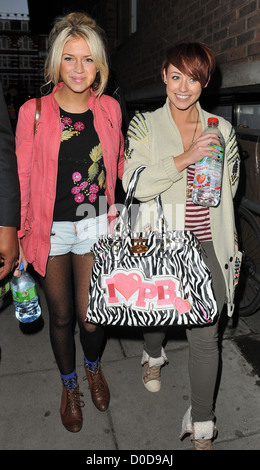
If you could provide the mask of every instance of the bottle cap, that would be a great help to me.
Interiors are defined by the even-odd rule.
[[[208,117],[208,123],[213,123],[218,124],[219,122],[219,120],[218,119],[214,117],[210,117],[209,119]]]
[[[19,269],[21,271],[24,269],[23,262],[21,262]]]

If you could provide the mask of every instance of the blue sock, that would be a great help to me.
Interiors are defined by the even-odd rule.
[[[70,389],[71,389],[75,388],[78,384],[77,376],[76,371],[74,371],[70,374],[65,375],[61,374],[61,379],[63,384],[65,388]]]
[[[85,364],[88,369],[93,372],[97,369],[99,361],[99,358],[97,358],[97,360],[93,362],[89,361],[88,360],[84,355],[84,358]]]

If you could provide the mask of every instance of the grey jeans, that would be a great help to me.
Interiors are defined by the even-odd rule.
[[[186,329],[187,338],[189,343],[189,372],[191,387],[191,394],[192,416],[193,422],[211,420],[213,415],[212,411],[213,407],[214,395],[218,370],[219,358],[218,335],[218,321],[214,325],[202,327],[194,327]],[[211,272],[213,281],[213,286],[219,312],[221,313],[225,300],[225,283],[223,275],[215,254],[212,242],[204,242],[202,245],[205,251],[204,260]],[[157,357],[161,356],[161,349],[165,336],[167,328],[156,327],[143,330],[144,340],[144,348],[150,357]]]

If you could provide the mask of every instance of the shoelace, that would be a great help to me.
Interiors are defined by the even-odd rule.
[[[97,392],[104,389],[104,384],[102,380],[101,376],[99,372],[99,367],[95,367],[94,371],[88,370],[88,371],[91,375],[93,382],[92,386],[93,390],[93,392]],[[82,380],[87,380],[87,376],[86,376],[82,378],[84,379]]]
[[[84,401],[79,398],[84,395],[83,394],[83,393],[78,390],[74,388],[75,389],[67,389],[67,394],[68,398],[67,405],[71,412],[77,412],[78,408],[81,408],[85,406],[85,405]]]
[[[146,373],[146,377],[150,379],[148,380],[158,380],[160,377],[160,370],[161,366],[156,366],[150,367],[148,366]]]

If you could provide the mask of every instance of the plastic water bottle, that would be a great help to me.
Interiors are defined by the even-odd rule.
[[[195,170],[192,194],[192,199],[194,204],[200,205],[206,207],[211,206],[215,207],[220,203],[221,192],[222,176],[224,155],[225,151],[225,142],[223,136],[218,127],[219,122],[217,118],[212,117],[208,119],[208,126],[203,133],[204,135],[208,133],[218,134],[221,147],[214,145],[212,146],[222,151],[222,153],[218,155],[218,159],[208,156],[203,158],[195,164]]]
[[[15,315],[18,320],[23,323],[30,323],[34,321],[40,317],[41,313],[41,308],[39,304],[38,299],[35,282],[31,275],[24,270],[23,264],[22,262],[19,269],[22,271],[20,277],[13,277],[11,281],[11,289],[15,311]]]

